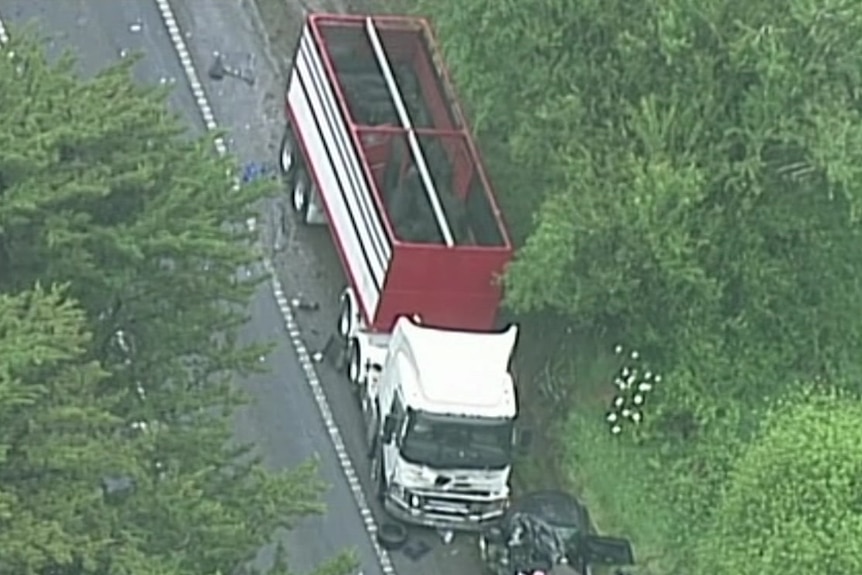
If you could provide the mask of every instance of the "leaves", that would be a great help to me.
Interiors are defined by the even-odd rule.
[[[267,183],[234,188],[232,163],[213,154],[210,140],[190,141],[178,119],[167,112],[164,92],[137,87],[129,78],[130,61],[86,81],[74,77],[70,59],[51,65],[31,39],[17,35],[4,49],[0,64],[0,411],[0,523],[1,571],[23,574],[67,573],[71,575],[231,573],[302,516],[324,512],[319,498],[324,488],[312,463],[279,472],[265,471],[252,446],[235,446],[231,429],[232,410],[248,400],[233,387],[232,378],[261,369],[258,359],[269,346],[242,344],[236,336],[256,281],[238,273],[257,260],[244,224],[253,203],[271,190]],[[347,554],[322,567],[326,573],[345,572],[352,564]]]
[[[859,548],[858,534],[862,528],[862,507],[860,503],[858,480],[862,458],[862,435],[858,423],[862,414],[862,404],[852,398],[833,393],[799,396],[778,409],[770,418],[763,435],[748,448],[731,475],[726,494],[716,515],[715,528],[702,542],[699,558],[703,567],[720,574],[803,574],[815,570],[827,573],[851,573],[862,569],[862,552]]]
[[[817,380],[855,393],[862,389],[858,359],[862,351],[860,228],[862,75],[857,64],[862,44],[862,10],[841,0],[792,0],[780,11],[764,0],[677,0],[650,2],[540,0],[535,2],[419,1],[436,22],[460,91],[479,121],[476,129],[521,248],[506,275],[506,302],[514,312],[570,325],[552,346],[564,355],[603,346],[584,342],[567,333],[601,334],[646,353],[664,375],[638,435],[625,450],[609,451],[589,434],[591,418],[603,418],[606,401],[597,401],[583,374],[558,376],[555,386],[573,390],[566,429],[559,439],[574,462],[591,462],[589,474],[572,464],[567,470],[587,492],[601,493],[602,514],[631,527],[666,563],[688,566],[696,542],[709,528],[740,455],[761,431],[763,414],[793,387],[786,382]],[[635,500],[619,494],[631,486],[623,475],[635,453],[653,464],[633,473],[655,496]],[[666,517],[661,538],[624,516]],[[782,532],[789,546],[802,536],[816,542],[829,532],[814,526],[811,531]],[[797,481],[819,481],[815,472]]]

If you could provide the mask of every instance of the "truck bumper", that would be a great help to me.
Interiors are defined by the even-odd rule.
[[[468,511],[461,513],[435,511],[424,506],[416,507],[408,505],[401,501],[388,496],[383,501],[385,511],[394,518],[405,523],[436,529],[464,532],[478,532],[500,520],[505,511],[505,504],[498,505],[496,509],[472,513]]]

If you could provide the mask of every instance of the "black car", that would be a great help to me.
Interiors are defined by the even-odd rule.
[[[585,575],[590,574],[590,566],[599,564],[624,566],[634,564],[634,558],[630,542],[623,538],[600,536],[592,530],[588,511],[577,499],[563,492],[543,491],[526,495],[516,500],[509,508],[500,522],[482,532],[479,537],[479,547],[481,558],[489,573],[495,575],[513,575],[546,573],[561,567]]]

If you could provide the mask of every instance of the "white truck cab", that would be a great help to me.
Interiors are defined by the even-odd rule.
[[[517,339],[517,326],[495,333],[475,333],[426,327],[407,317],[400,317],[391,334],[384,337],[353,334],[348,369],[358,387],[366,420],[369,444],[376,475],[378,493],[388,513],[407,521],[433,527],[463,530],[478,529],[503,515],[508,502],[517,404],[509,363]]]

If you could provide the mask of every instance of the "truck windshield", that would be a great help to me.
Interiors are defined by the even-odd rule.
[[[510,464],[512,453],[513,421],[506,419],[486,419],[433,415],[410,410],[405,434],[401,443],[401,454],[408,462],[440,468],[485,469],[502,469]]]

